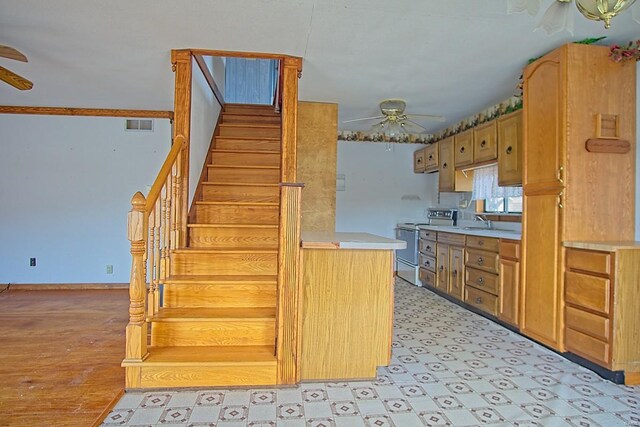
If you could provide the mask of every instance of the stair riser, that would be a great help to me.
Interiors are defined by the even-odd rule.
[[[165,308],[188,307],[228,308],[235,307],[276,307],[276,284],[255,284],[164,284],[163,304]]]
[[[273,228],[267,229],[235,227],[231,228],[198,228],[189,228],[189,246],[196,248],[270,248],[277,249],[278,243],[278,228]]]
[[[227,139],[216,137],[214,146],[218,149],[237,150],[252,150],[256,151],[260,150],[271,151],[280,151],[280,141],[242,140],[244,139]]]
[[[275,363],[271,366],[257,365],[222,366],[218,367],[200,366],[190,366],[186,367],[174,366],[142,366],[141,371],[141,388],[180,387],[198,387],[243,386],[275,385],[277,381],[276,375],[277,369]],[[127,370],[140,368],[126,368]]]
[[[278,138],[282,135],[279,127],[272,127],[268,126],[260,127],[253,127],[231,126],[223,124],[219,126],[219,133],[217,136],[224,137],[253,138]]]
[[[224,111],[225,114],[275,114],[274,112],[275,110],[273,106],[269,105],[239,105],[225,104]]]
[[[277,275],[277,253],[173,253],[171,260],[171,274],[174,275]]]
[[[277,225],[279,220],[279,206],[264,206],[206,205],[196,204],[195,219],[195,223],[206,223],[211,224],[216,223],[229,224],[227,223],[244,224],[254,224]]]
[[[262,115],[240,114],[236,114],[224,113],[223,116],[222,123],[231,123],[254,124],[260,123],[273,124],[281,124],[281,117],[276,115]]]
[[[277,203],[279,200],[279,187],[262,187],[240,186],[223,186],[207,185],[203,187],[203,201],[226,201],[249,202],[268,202]]]
[[[258,345],[273,345],[275,341],[275,319],[255,319],[249,320],[243,319],[241,320],[226,320],[222,321],[206,320],[159,322],[152,322],[151,339],[151,346],[235,346]]]
[[[219,165],[255,166],[280,166],[280,153],[238,153],[214,152],[212,153],[212,164]]]
[[[235,182],[269,184],[276,184],[280,182],[280,169],[241,169],[218,167],[207,167],[207,180],[214,182]]]

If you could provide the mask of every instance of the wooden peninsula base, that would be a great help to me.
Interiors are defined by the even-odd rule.
[[[302,276],[300,377],[301,381],[320,380],[370,379],[376,377],[376,367],[390,364],[393,329],[393,250],[404,248],[404,242],[363,233],[302,233]]]

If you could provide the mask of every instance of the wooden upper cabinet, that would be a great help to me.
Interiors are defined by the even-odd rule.
[[[498,144],[498,186],[513,186],[522,184],[522,141],[523,137],[522,120],[522,109],[507,115],[499,118],[497,122]]]
[[[474,163],[480,163],[491,162],[497,158],[497,124],[495,120],[491,121],[475,127],[473,131],[474,135],[473,139],[474,143]]]
[[[438,143],[434,143],[424,148],[425,173],[437,172],[439,167]]]
[[[473,147],[474,133],[473,128],[455,135],[454,140],[455,166],[456,168],[471,165],[474,163]]]
[[[425,171],[425,161],[424,148],[418,150],[414,152],[413,159],[413,167],[414,173],[424,173]]]
[[[453,146],[453,137],[446,138],[438,143],[439,149],[439,158],[440,162],[439,167],[439,192],[455,191],[455,174]]]
[[[561,105],[563,92],[562,81],[562,67],[560,61],[560,50],[556,50],[527,67],[525,71],[525,94],[533,94],[529,99],[525,96],[525,127],[526,139],[525,162],[523,182],[524,186],[531,186],[537,189],[555,188],[563,186],[563,167],[562,162],[564,141],[561,126],[563,106]]]

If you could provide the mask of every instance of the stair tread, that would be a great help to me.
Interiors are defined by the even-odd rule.
[[[278,183],[272,184],[274,183],[257,183],[235,182],[229,182],[207,181],[203,181],[202,184],[204,185],[208,185],[231,186],[240,186],[263,187],[277,187],[281,185]]]
[[[240,128],[263,128],[276,129],[281,127],[281,124],[263,123],[221,123],[219,127]]]
[[[165,279],[165,283],[246,283],[252,283],[275,284],[277,283],[277,275],[174,275]]]
[[[268,137],[262,136],[258,137],[244,136],[222,136],[216,135],[215,137],[216,141],[220,141],[225,140],[223,141],[240,142],[249,142],[256,143],[265,142],[270,144],[273,143],[280,143],[281,139],[280,137]]]
[[[235,223],[191,223],[186,226],[189,228],[252,228],[271,229],[278,228],[278,224],[257,224]]]
[[[207,254],[216,253],[276,253],[278,252],[277,248],[268,248],[260,247],[250,248],[252,247],[244,248],[245,247],[237,248],[232,247],[224,248],[198,248],[186,247],[188,248],[174,249],[172,252],[175,254],[187,254],[202,253]]]
[[[149,356],[144,360],[143,364],[148,365],[167,365],[171,364],[180,365],[186,365],[193,364],[206,366],[208,364],[265,364],[269,365],[277,363],[274,354],[274,347],[270,345],[263,345],[261,346],[186,346],[164,347],[152,346],[148,348]]]
[[[195,201],[195,205],[224,205],[247,206],[279,206],[279,203],[275,202],[245,202],[223,201]]]
[[[234,149],[219,149],[213,148],[215,149],[210,150],[215,153],[228,153],[251,154],[280,154],[280,151],[272,150],[256,150]]]
[[[280,169],[280,166],[276,166],[254,165],[236,165],[216,164],[208,164],[207,167],[210,168],[218,168],[241,169],[264,169],[273,170]],[[271,153],[270,151],[267,153]]]
[[[217,307],[213,308],[209,307],[178,307],[174,308],[161,308],[156,315],[153,316],[152,321],[173,321],[196,320],[223,321],[248,320],[265,319],[271,320],[275,318],[275,307]]]

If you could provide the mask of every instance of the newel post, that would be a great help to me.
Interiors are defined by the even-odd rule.
[[[130,293],[129,322],[126,328],[126,347],[125,362],[141,362],[147,355],[147,336],[146,313],[145,309],[146,293],[145,260],[145,234],[146,230],[145,223],[145,210],[146,200],[142,193],[138,192],[131,199],[132,208],[128,215],[128,238],[131,243],[132,266],[131,271],[129,294]]]

